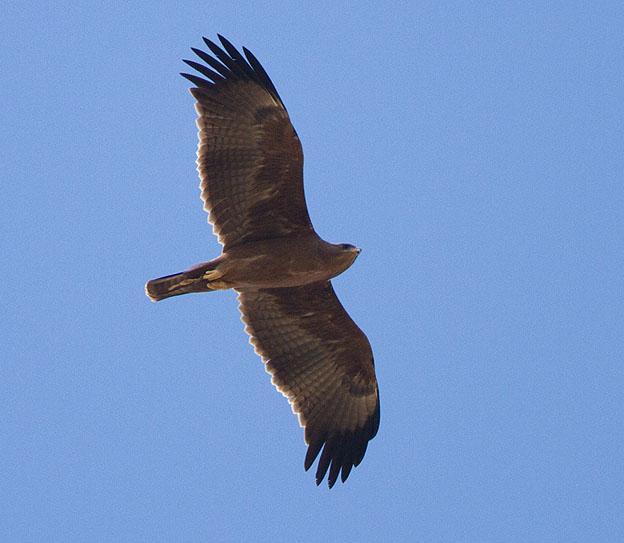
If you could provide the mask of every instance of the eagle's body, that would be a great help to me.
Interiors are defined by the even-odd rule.
[[[287,397],[305,430],[305,439],[309,446],[304,465],[307,470],[321,452],[316,475],[317,485],[329,470],[328,483],[331,488],[340,474],[344,482],[353,467],[360,463],[379,426],[379,397],[371,348],[366,337],[345,311],[335,294],[329,280],[349,268],[360,251],[350,244],[331,244],[321,239],[314,230],[308,214],[303,191],[303,155],[300,142],[274,85],[256,58],[243,47],[245,57],[220,35],[223,48],[204,38],[214,57],[196,49],[192,49],[208,66],[192,61],[184,61],[208,79],[182,74],[197,86],[190,90],[197,102],[199,141],[197,165],[201,180],[201,196],[223,250],[219,257],[180,273],[148,281],[145,292],[154,301],[186,293],[233,289],[237,291],[243,320],[257,352],[262,358],[275,386]]]
[[[237,289],[279,288],[300,286],[322,281],[327,281],[345,271],[354,261],[360,251],[351,245],[345,244],[333,244],[323,241],[314,233],[272,239],[247,242],[224,251],[220,257],[209,262],[197,265],[186,272],[147,282],[147,295],[155,301],[169,297],[190,292],[203,292],[230,288]]]

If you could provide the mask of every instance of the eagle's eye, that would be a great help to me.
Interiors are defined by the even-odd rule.
[[[350,251],[355,250],[355,247],[353,245],[344,243],[346,244],[340,244],[341,249],[345,251]]]

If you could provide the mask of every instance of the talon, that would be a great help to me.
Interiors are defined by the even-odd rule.
[[[214,290],[221,290],[228,289],[229,287],[225,281],[212,281],[206,285],[211,289]]]
[[[211,271],[207,271],[203,274],[202,279],[204,279],[208,281],[215,281],[223,276],[223,273],[217,270],[209,270]]]

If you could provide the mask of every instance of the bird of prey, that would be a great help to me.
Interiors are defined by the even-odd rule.
[[[331,244],[320,238],[312,226],[304,197],[302,148],[283,102],[265,70],[249,50],[238,51],[228,40],[218,35],[222,46],[203,38],[212,55],[195,48],[191,49],[205,64],[189,60],[183,61],[204,77],[182,73],[194,86],[189,90],[196,101],[199,140],[197,158],[201,197],[223,251],[219,257],[185,271],[146,282],[146,293],[153,302],[181,294],[230,289],[236,290],[245,328],[275,387],[287,398],[303,429],[308,448],[304,464],[306,472],[321,453],[316,472],[317,486],[329,471],[327,482],[331,489],[340,474],[343,483],[363,458],[369,442],[377,433],[380,418],[379,397],[372,351],[368,339],[343,308],[329,281],[352,265],[361,250],[350,244]]]

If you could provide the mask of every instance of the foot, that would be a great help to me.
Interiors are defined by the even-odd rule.
[[[207,285],[208,288],[212,290],[222,290],[230,288],[228,284],[224,281],[210,281]]]
[[[204,279],[211,282],[217,280],[223,276],[223,273],[217,270],[210,270],[206,272],[202,275],[202,279]]]

